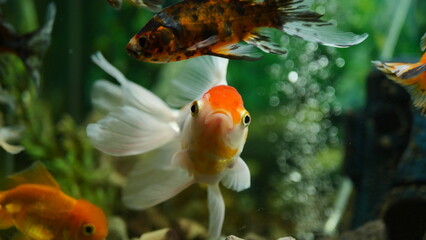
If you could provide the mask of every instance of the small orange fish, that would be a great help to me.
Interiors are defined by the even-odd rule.
[[[14,226],[23,234],[25,239],[38,240],[101,240],[106,238],[108,230],[106,218],[102,210],[94,205],[83,199],[77,200],[63,193],[54,179],[41,162],[36,162],[29,168],[21,172],[10,176],[6,180],[6,184],[9,190],[0,191],[0,229],[5,229]]]
[[[265,52],[276,54],[283,54],[287,52],[278,44],[271,41],[272,28],[278,29],[288,34],[296,36],[306,40],[320,43],[325,45],[337,47],[347,47],[360,43],[369,35],[365,34],[357,35],[338,31],[331,23],[321,20],[321,15],[311,11],[303,0],[266,0],[262,2],[257,2],[249,0],[186,0],[164,9],[153,17],[129,42],[126,47],[128,54],[137,60],[156,63],[162,63],[182,60],[203,55],[212,55],[232,59],[258,60],[261,56],[256,47]]]
[[[373,64],[389,78],[407,89],[411,96],[414,106],[424,115],[426,115],[426,51],[417,63],[406,63],[373,61]],[[423,52],[426,50],[426,32],[421,39],[420,47]]]

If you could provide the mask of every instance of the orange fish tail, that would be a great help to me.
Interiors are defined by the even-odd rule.
[[[14,225],[13,221],[13,217],[7,212],[5,208],[2,204],[2,200],[4,193],[5,192],[0,192],[0,229],[6,229],[11,227]]]

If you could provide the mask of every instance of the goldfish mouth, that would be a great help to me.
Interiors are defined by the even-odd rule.
[[[128,43],[126,47],[126,51],[131,57],[136,58],[140,58],[141,54],[140,51],[137,50],[132,43]]]
[[[211,113],[206,116],[205,123],[206,125],[215,126],[220,126],[226,129],[231,129],[233,126],[232,116],[227,112],[223,110],[218,110]]]

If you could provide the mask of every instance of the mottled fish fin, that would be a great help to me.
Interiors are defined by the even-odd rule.
[[[263,56],[261,54],[257,49],[257,48],[251,45],[247,45],[242,43],[238,43],[236,44],[230,44],[221,46],[213,49],[209,52],[207,54],[209,55],[221,57],[236,60],[247,60],[254,61],[259,59]]]
[[[413,104],[423,115],[426,115],[426,83],[424,80],[425,76],[424,73],[426,70],[426,64],[417,63],[413,64],[399,63],[390,63],[377,61],[373,61],[373,64],[381,71],[390,79],[403,86],[408,91],[411,96]]]
[[[248,167],[244,161],[239,157],[232,167],[227,169],[224,176],[221,181],[224,186],[235,191],[241,191],[246,189],[250,187],[250,172]]]
[[[123,191],[123,201],[126,206],[133,209],[145,209],[154,206],[171,198],[189,186],[194,183],[193,177],[188,174],[188,172],[179,166],[172,163],[172,158],[174,157],[174,153],[179,150],[179,143],[176,141],[150,154],[150,156],[145,159],[140,160],[130,173],[128,177],[128,182]]]
[[[161,11],[162,7],[163,4],[164,6],[165,0],[131,0],[134,4],[140,7],[143,7],[149,10],[154,12],[158,12]]]
[[[104,103],[107,109],[112,110],[109,114],[98,122],[94,124],[89,124],[87,128],[87,134],[94,146],[100,150],[110,155],[121,156],[133,155],[147,152],[162,146],[179,136],[180,128],[176,121],[179,111],[170,109],[163,100],[144,88],[127,80],[124,75],[104,59],[102,55],[99,53],[91,57],[93,61],[104,70],[118,80],[122,87],[122,95],[117,94],[116,89],[108,88],[116,98],[115,100],[111,99]],[[123,100],[122,106],[118,108],[116,107],[121,96]],[[104,87],[94,89],[102,91],[99,94],[105,93],[105,85]],[[106,100],[106,98],[97,98],[101,100]]]
[[[162,95],[167,96],[166,100],[171,106],[179,108],[199,98],[207,91],[214,86],[221,85],[227,85],[226,74],[227,73],[228,59],[211,56],[200,56],[202,57],[193,58],[183,61],[174,62],[167,64],[161,73],[160,87],[158,88],[164,90]]]
[[[59,185],[53,177],[48,171],[44,165],[44,164],[39,161],[34,162],[29,168],[23,170],[7,177],[2,181],[0,185],[2,189],[9,189],[13,188],[22,184],[39,184],[54,187],[60,189]]]
[[[310,5],[306,4],[306,1],[296,0],[277,0],[275,1],[267,1],[276,7],[280,13],[280,18],[281,26],[279,26],[284,32],[301,38],[308,41],[317,42],[323,45],[343,48],[358,44],[365,40],[369,35],[365,33],[360,36],[350,32],[341,32],[333,23],[321,20],[322,15],[321,15],[310,10]]]
[[[422,37],[420,43],[421,50],[424,51],[422,52],[426,51],[426,32]]]
[[[209,220],[209,235],[211,238],[218,239],[220,238],[222,228],[224,220],[225,212],[225,207],[223,198],[218,184],[214,184],[216,185],[208,185],[208,198]]]
[[[253,31],[244,39],[243,40],[247,43],[251,45],[255,46],[265,52],[270,53],[277,54],[282,55],[280,54],[285,54],[287,51],[282,48],[279,44],[272,41],[273,37],[273,33],[274,29],[270,28],[257,28]]]
[[[204,48],[212,45],[220,41],[219,37],[216,35],[214,35],[204,40],[199,42],[188,48],[186,49],[189,51],[194,51],[198,49]]]
[[[426,71],[426,63],[400,63],[394,62],[396,63],[386,62],[376,61],[372,61],[372,62],[376,67],[378,69],[387,75],[389,78],[398,82],[402,80],[413,78]]]
[[[112,83],[105,80],[97,80],[94,84],[91,93],[91,97],[93,106],[98,110],[105,113],[109,112],[123,105],[124,101],[123,92],[120,87]]]

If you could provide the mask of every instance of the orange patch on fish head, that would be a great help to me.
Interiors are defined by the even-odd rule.
[[[78,200],[70,214],[69,218],[66,225],[70,229],[66,229],[64,235],[65,235],[64,239],[71,240],[104,240],[108,234],[108,226],[107,222],[106,217],[103,211],[98,207],[85,200],[81,199],[82,200]]]
[[[170,61],[171,55],[177,49],[176,42],[176,38],[173,33],[169,28],[163,26],[159,23],[158,23],[154,17],[151,21],[135,35],[129,42],[126,47],[126,50],[129,55],[134,58],[141,61],[156,63],[164,63]]]

